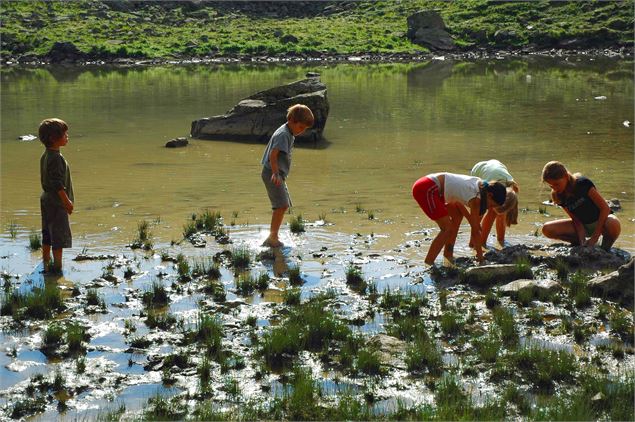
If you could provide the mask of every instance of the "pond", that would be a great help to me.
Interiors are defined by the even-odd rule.
[[[549,207],[547,215],[536,213],[550,193],[540,181],[541,168],[549,160],[562,160],[572,172],[581,172],[592,179],[605,199],[618,198],[622,205],[622,236],[615,246],[630,250],[634,249],[633,198],[633,125],[633,92],[632,62],[588,57],[561,59],[530,57],[457,62],[442,60],[413,64],[283,66],[205,65],[124,68],[88,67],[7,68],[2,71],[1,169],[3,239],[8,238],[7,223],[14,222],[22,235],[39,228],[39,159],[42,149],[40,141],[18,142],[18,135],[35,134],[42,118],[57,116],[70,123],[70,143],[62,151],[72,168],[77,204],[71,220],[76,242],[97,246],[130,241],[140,219],[157,220],[154,235],[165,241],[179,238],[188,215],[207,207],[220,211],[228,224],[269,224],[270,209],[259,174],[263,144],[194,140],[184,149],[163,149],[166,140],[188,135],[192,119],[224,113],[243,98],[258,91],[303,78],[307,71],[317,71],[326,85],[331,108],[325,131],[327,141],[314,145],[298,145],[288,183],[294,204],[293,212],[312,222],[323,215],[342,233],[383,233],[393,245],[404,233],[432,226],[411,197],[411,184],[419,177],[440,170],[467,174],[475,162],[495,157],[506,164],[521,187],[520,206],[529,211],[509,233],[524,235],[535,232],[536,225],[565,214]]]

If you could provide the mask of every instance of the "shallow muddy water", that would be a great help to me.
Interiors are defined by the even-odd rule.
[[[39,120],[56,115],[70,123],[70,144],[62,150],[72,167],[77,203],[71,219],[75,246],[65,252],[65,275],[53,282],[63,290],[69,309],[60,317],[88,326],[90,337],[85,355],[86,373],[76,373],[74,359],[47,358],[40,350],[45,323],[34,321],[21,330],[0,332],[0,407],[15,401],[36,374],[65,373],[67,383],[78,388],[63,412],[51,400],[35,420],[96,418],[124,406],[127,412],[140,412],[150,397],[197,393],[198,379],[195,366],[176,374],[173,386],[162,383],[162,372],[148,363],[181,349],[175,332],[147,328],[140,298],[156,281],[167,287],[171,300],[165,310],[192,329],[199,311],[219,314],[227,331],[222,346],[246,358],[246,368],[222,372],[214,366],[211,386],[219,403],[237,403],[225,387],[228,381],[238,381],[243,397],[263,401],[286,390],[278,372],[255,381],[258,364],[245,321],[252,317],[258,334],[280,323],[289,267],[300,266],[302,302],[325,290],[336,292],[335,308],[356,332],[369,336],[385,332],[390,312],[375,312],[368,300],[346,286],[346,268],[355,264],[379,292],[399,290],[430,298],[429,318],[437,318],[438,288],[421,262],[435,230],[411,198],[410,187],[417,178],[435,171],[467,172],[475,162],[495,157],[506,163],[522,189],[520,223],[508,231],[508,244],[548,244],[546,239],[534,235],[543,222],[565,215],[554,207],[538,212],[549,191],[538,181],[543,164],[555,158],[592,179],[606,199],[617,198],[621,203],[622,235],[615,247],[635,252],[633,127],[622,122],[633,119],[633,64],[617,60],[528,58],[455,63],[439,60],[422,64],[259,67],[243,66],[184,66],[128,69],[60,67],[2,70],[2,81],[0,270],[11,286],[26,292],[44,283],[38,252],[28,251],[28,234],[39,228],[39,158],[42,148],[38,141],[20,142],[17,136],[36,133]],[[254,259],[268,230],[270,211],[259,176],[262,144],[192,140],[186,149],[163,149],[165,141],[188,133],[191,120],[225,112],[240,99],[260,90],[302,78],[307,71],[318,71],[327,86],[331,109],[325,132],[327,141],[314,145],[297,145],[288,185],[295,205],[293,212],[307,219],[306,233],[294,236],[285,225],[281,237],[286,246],[268,259]],[[409,375],[402,363],[383,378],[352,377],[322,365],[313,354],[302,352],[301,361],[312,368],[327,399],[343,392],[376,392],[375,414],[395,411],[397,404],[432,403],[434,394],[423,379]],[[160,254],[184,254],[190,263],[242,245],[252,253],[251,274],[268,273],[273,279],[265,291],[243,296],[236,291],[236,276],[226,264],[219,268],[227,302],[221,306],[200,288],[200,281],[180,283],[174,263],[162,260]],[[183,224],[206,207],[221,212],[233,243],[224,247],[206,235],[207,245],[199,249],[181,240]],[[549,318],[520,341],[553,350],[579,350],[570,335],[551,335]],[[478,404],[496,395],[496,386],[479,373],[463,377],[462,384]],[[131,251],[128,247],[140,220],[149,221],[156,252]],[[480,297],[460,290],[450,292],[450,302],[467,314],[472,302],[478,304],[480,321],[492,320]],[[445,367],[455,370],[467,367],[464,347],[439,340]],[[611,373],[632,372],[635,362],[632,352],[622,359],[606,358]],[[86,306],[86,292],[93,287],[104,300],[105,314]],[[456,256],[472,256],[466,245],[470,228],[464,227],[457,243]],[[596,334],[580,354],[590,357],[600,342]],[[111,256],[100,260],[73,261],[81,253]],[[147,349],[131,349],[132,338],[150,339]],[[112,262],[114,282],[101,279]],[[128,267],[136,272],[130,279],[123,276]],[[12,327],[10,317],[4,316],[3,327]],[[80,296],[70,298],[72,289],[79,288]],[[103,376],[103,388],[94,385]]]
[[[165,241],[179,238],[188,215],[207,207],[220,210],[227,222],[242,224],[267,224],[271,215],[260,177],[261,144],[195,140],[185,149],[162,148],[167,139],[188,135],[191,121],[200,117],[221,114],[252,93],[303,78],[306,71],[318,71],[327,87],[331,108],[325,131],[327,142],[297,147],[288,183],[294,204],[293,212],[313,221],[324,215],[342,233],[385,234],[392,238],[386,244],[395,244],[406,232],[434,226],[421,212],[411,197],[412,182],[426,174],[439,171],[467,173],[475,162],[495,157],[505,163],[521,187],[520,206],[530,210],[510,232],[523,235],[534,232],[537,224],[565,214],[549,207],[550,217],[536,213],[549,192],[540,182],[541,166],[555,158],[592,179],[605,199],[618,198],[622,204],[622,236],[616,247],[634,249],[633,126],[623,125],[633,117],[633,63],[603,58],[555,59],[534,57],[470,62],[433,61],[421,64],[254,67],[209,65],[119,69],[100,67],[7,68],[2,71],[1,181],[3,237],[7,239],[7,223],[15,222],[23,234],[39,227],[39,194],[38,161],[42,148],[38,141],[18,142],[18,135],[36,134],[39,120],[56,115],[70,123],[70,143],[62,150],[71,165],[76,195],[76,208],[71,220],[76,240],[95,246],[129,240],[140,219],[159,220],[154,235]],[[376,220],[367,219],[370,210]]]

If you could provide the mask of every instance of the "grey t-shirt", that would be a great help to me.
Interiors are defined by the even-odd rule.
[[[278,155],[278,167],[280,175],[284,178],[288,177],[291,165],[291,158],[295,137],[293,136],[286,123],[285,123],[274,132],[264,152],[261,162],[263,166],[271,170],[270,160],[269,159],[271,152],[274,148],[278,149],[281,152]]]

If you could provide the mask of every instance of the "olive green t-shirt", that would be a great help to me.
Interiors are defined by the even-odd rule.
[[[70,168],[67,162],[58,150],[46,149],[42,155],[40,161],[41,184],[43,192],[43,197],[52,203],[62,205],[62,203],[57,192],[63,188],[72,203],[74,200],[74,195]]]

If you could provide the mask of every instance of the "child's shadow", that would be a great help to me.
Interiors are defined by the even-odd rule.
[[[288,260],[292,250],[292,247],[283,246],[276,248],[267,248],[259,254],[261,262],[265,267],[270,268],[275,277],[281,277],[289,270]]]

